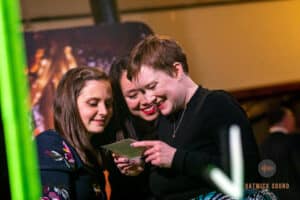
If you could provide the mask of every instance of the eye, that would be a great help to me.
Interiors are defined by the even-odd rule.
[[[136,99],[138,95],[138,93],[136,92],[132,93],[131,93],[128,95],[126,96],[130,99]]]
[[[87,102],[88,105],[92,107],[94,107],[98,106],[98,101],[96,100],[91,100]]]
[[[152,90],[156,87],[157,83],[155,81],[154,83],[150,83],[149,86],[148,84],[146,88]]]

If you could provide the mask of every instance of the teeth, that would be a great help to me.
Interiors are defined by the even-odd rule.
[[[153,109],[152,105],[151,107],[144,109],[146,111],[151,111]]]
[[[158,102],[157,101],[156,105],[159,106],[162,104],[162,101]]]

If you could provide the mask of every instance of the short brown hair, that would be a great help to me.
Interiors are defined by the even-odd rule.
[[[140,69],[142,65],[146,65],[155,68],[153,69],[161,70],[165,72],[171,76],[174,71],[173,65],[176,61],[182,64],[184,72],[188,74],[188,66],[186,56],[182,49],[176,41],[166,36],[150,35],[141,41],[132,49],[130,57],[130,65],[128,71],[128,78],[130,79],[136,76]]]

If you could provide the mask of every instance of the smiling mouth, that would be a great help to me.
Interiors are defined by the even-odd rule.
[[[142,112],[146,114],[147,115],[151,115],[157,112],[157,107],[153,105],[147,108],[143,109],[142,108]]]
[[[93,120],[96,124],[97,122],[97,125],[104,126],[105,125],[105,121],[107,120],[103,119],[95,120],[97,119]]]

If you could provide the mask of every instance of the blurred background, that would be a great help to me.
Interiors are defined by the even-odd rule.
[[[267,131],[267,124],[265,118],[265,114],[269,108],[279,104],[287,105],[293,109],[297,117],[297,123],[299,127],[300,113],[299,100],[300,80],[300,0],[163,0],[88,0],[46,0],[42,1],[32,0],[21,0],[22,22],[24,32],[37,33],[45,31],[74,28],[100,26],[104,24],[117,24],[129,22],[138,22],[143,23],[151,29],[154,33],[168,35],[174,38],[182,45],[186,52],[190,68],[190,74],[197,83],[212,89],[224,89],[232,93],[239,101],[246,111],[252,123],[258,143],[266,137]]]

